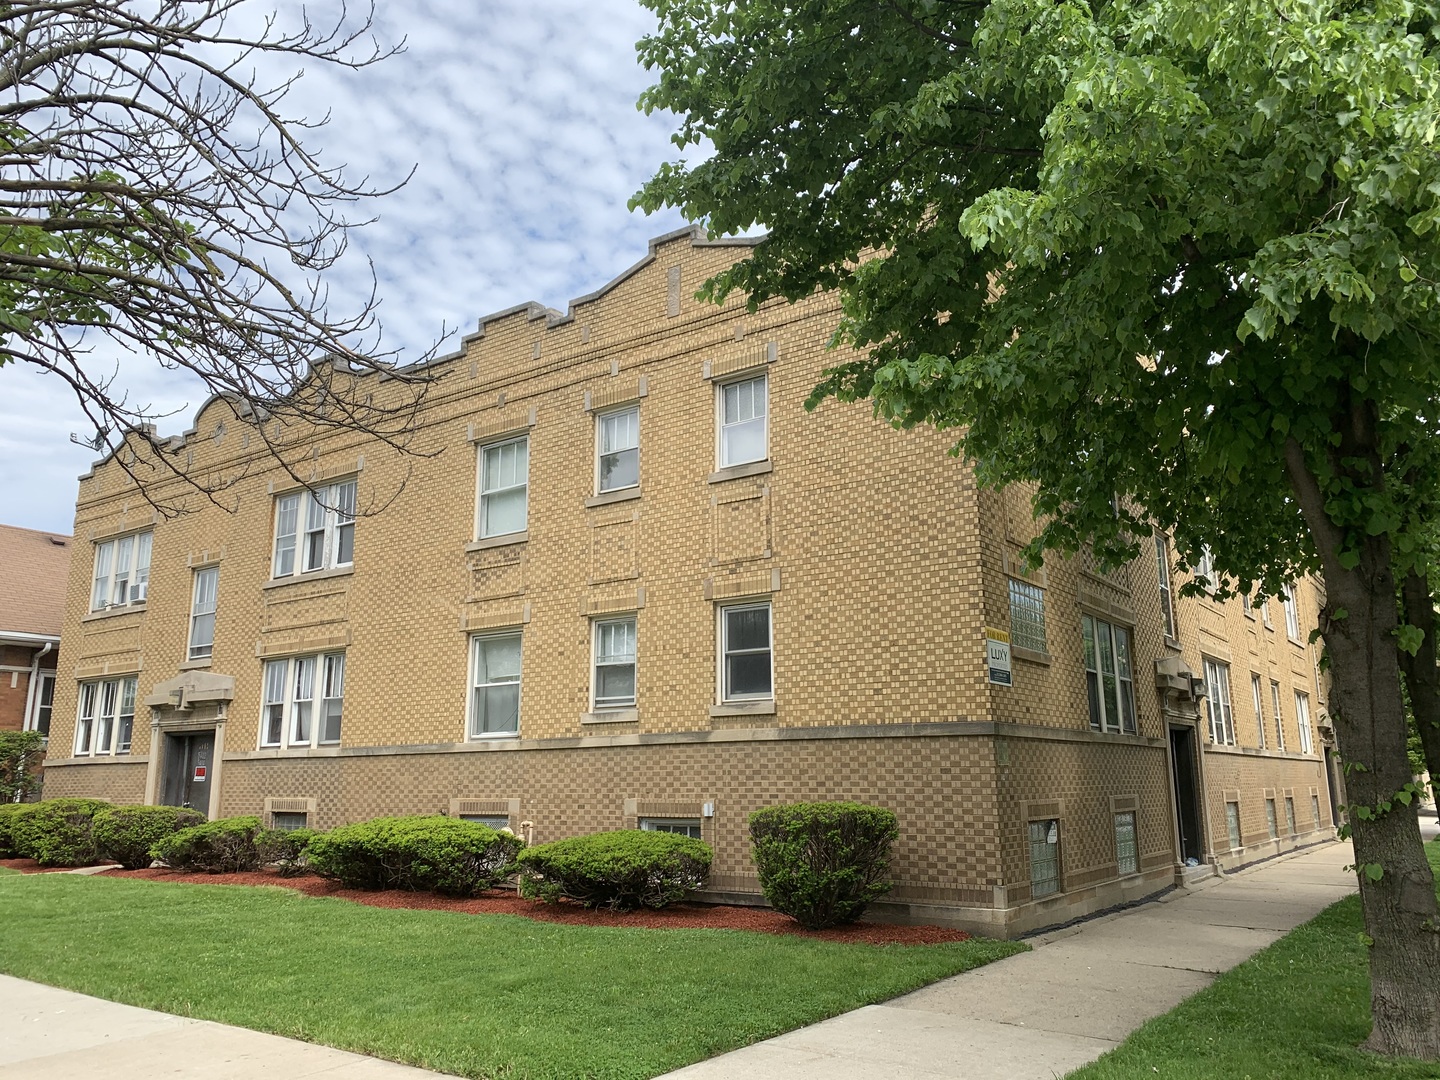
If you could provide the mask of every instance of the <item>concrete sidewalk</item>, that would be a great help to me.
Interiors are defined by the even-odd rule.
[[[1193,890],[1178,890],[1164,899],[1030,941],[1034,950],[943,981],[881,1005],[871,1006],[666,1074],[674,1080],[986,1080],[1052,1080],[1112,1049],[1144,1021],[1166,1012],[1228,970],[1355,889],[1355,878],[1340,869],[1352,860],[1350,844],[1331,842],[1221,879],[1209,879]]]

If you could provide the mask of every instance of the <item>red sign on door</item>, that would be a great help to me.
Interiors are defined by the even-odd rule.
[[[205,782],[207,774],[207,767],[204,765],[195,765],[192,782]]]

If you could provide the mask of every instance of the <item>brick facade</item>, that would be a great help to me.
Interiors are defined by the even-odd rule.
[[[53,746],[74,746],[81,683],[136,678],[139,700],[128,754],[52,756],[47,795],[92,792],[127,801],[160,798],[168,777],[158,732],[216,731],[210,810],[261,814],[271,799],[305,799],[319,828],[392,812],[500,812],[536,842],[663,817],[697,818],[715,851],[714,895],[755,899],[745,815],[764,804],[813,798],[856,798],[890,807],[901,817],[892,916],[945,920],[1010,935],[1157,891],[1175,879],[1176,846],[1167,739],[1176,712],[1154,686],[1155,661],[1180,653],[1163,641],[1153,557],[1105,574],[1082,555],[1023,576],[1014,559],[1033,524],[1016,493],[982,493],[936,432],[889,430],[863,406],[801,404],[836,355],[826,349],[839,313],[832,295],[747,313],[737,300],[720,309],[691,298],[702,280],[745,253],[742,244],[706,243],[688,230],[656,241],[640,265],[561,315],[530,304],[492,317],[441,361],[407,458],[361,436],[272,428],[311,485],[357,480],[353,565],[272,579],[277,500],[296,487],[223,400],[207,403],[174,451],[208,476],[237,476],[231,513],[194,499],[194,513],[158,521],[111,461],[82,478],[76,536],[87,546],[148,531],[154,539],[144,600],[91,613],[93,561],[77,558],[71,577]],[[324,653],[344,653],[343,727],[339,745],[279,750],[261,745],[265,662]],[[1136,732],[1097,734],[1090,726],[1080,620],[1085,612],[1132,631]],[[472,634],[519,632],[522,652],[518,732],[512,738],[467,738]],[[771,605],[774,698],[727,702],[719,689],[720,610],[733,602]],[[525,528],[493,539],[477,528],[477,447],[523,436],[529,441]],[[727,381],[763,374],[768,378],[768,454],[728,469],[717,454],[718,397]],[[598,710],[592,700],[592,623],[607,616],[635,618],[635,707]],[[988,681],[985,628],[1009,629],[1011,579],[1043,589],[1046,649],[1014,649],[1012,686]],[[597,415],[633,403],[639,407],[639,487],[606,493],[597,489]],[[196,570],[219,567],[213,655],[191,662],[186,651]],[[1058,821],[1062,887],[1056,896],[1031,898],[1030,821]],[[1115,813],[1135,813],[1138,868],[1123,875],[1117,865]],[[398,380],[374,380],[377,399],[404,392]],[[1274,784],[1268,756],[1253,782]]]

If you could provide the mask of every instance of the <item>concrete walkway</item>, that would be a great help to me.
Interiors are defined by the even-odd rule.
[[[1030,941],[1034,950],[943,981],[881,1005],[871,1006],[666,1074],[676,1080],[1052,1080],[1102,1055],[1146,1020],[1166,1012],[1228,970],[1356,888],[1354,876],[1340,869],[1352,860],[1350,844],[1332,842],[1219,879],[1211,879],[1155,902]]]

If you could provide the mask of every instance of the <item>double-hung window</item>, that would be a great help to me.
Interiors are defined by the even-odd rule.
[[[1262,702],[1263,698],[1261,676],[1252,673],[1252,695],[1255,718],[1257,726],[1257,746],[1262,749],[1266,747],[1266,738],[1265,721]]]
[[[634,405],[621,409],[599,414],[597,418],[597,491],[603,493],[636,487],[639,483],[639,407]]]
[[[213,566],[197,570],[194,575],[191,618],[188,653],[188,660],[195,661],[212,658],[218,586],[218,567]]]
[[[719,464],[721,468],[765,460],[768,456],[768,375],[722,384],[718,387],[719,401]]]
[[[1277,740],[1277,748],[1281,751],[1285,751],[1286,747],[1281,705],[1280,684],[1276,681],[1272,680],[1270,684],[1271,689],[1272,707],[1274,715]]]
[[[1270,610],[1270,601],[1268,597],[1257,602],[1261,612],[1262,622],[1266,629],[1273,629],[1273,625]]]
[[[1129,630],[1088,615],[1082,615],[1082,627],[1091,729],[1104,732],[1135,734],[1137,730]]]
[[[593,623],[593,671],[592,690],[594,709],[599,710],[630,708],[636,705],[636,618],[598,620]]]
[[[130,753],[136,701],[137,676],[81,683],[74,752],[76,756],[124,755]]]
[[[1168,537],[1162,533],[1156,533],[1154,539],[1157,561],[1157,574],[1162,617],[1165,636],[1172,640],[1178,638],[1173,597]]]
[[[1300,630],[1296,597],[1292,586],[1288,585],[1282,588],[1281,595],[1285,618],[1287,635],[1291,640],[1299,642],[1300,638]]]
[[[720,609],[721,664],[721,695],[724,702],[738,702],[773,699],[773,662],[771,624],[771,604],[766,602],[724,607]]]
[[[272,573],[275,578],[352,565],[357,487],[355,479],[309,490],[282,495],[276,499],[276,533]]]
[[[1204,664],[1207,694],[1207,709],[1212,743],[1223,745],[1235,745],[1236,739],[1231,697],[1228,665],[1207,659]]]
[[[1010,577],[1009,582],[1011,637],[1014,646],[1042,653],[1047,651],[1044,589]]]
[[[1197,578],[1204,579],[1203,584],[1207,591],[1213,592],[1217,588],[1218,580],[1214,564],[1213,554],[1210,546],[1206,545],[1201,548],[1200,556],[1194,569],[1194,573]]]
[[[527,528],[528,494],[528,435],[479,447],[478,537],[482,539],[524,532]]]
[[[1309,707],[1309,698],[1307,694],[1301,691],[1295,691],[1295,705],[1301,752],[1305,754],[1313,753],[1313,740],[1310,722]]]
[[[40,682],[36,693],[32,715],[28,720],[27,730],[35,730],[48,738],[52,716],[55,681],[55,673],[41,672],[39,676]]]
[[[469,726],[469,736],[473,739],[518,733],[521,680],[521,633],[472,636],[472,683]]]
[[[97,611],[146,602],[153,533],[146,531],[100,543],[95,546],[94,572],[90,610]]]
[[[261,731],[261,746],[295,748],[340,743],[343,712],[345,657],[342,652],[266,661],[265,665]]]

